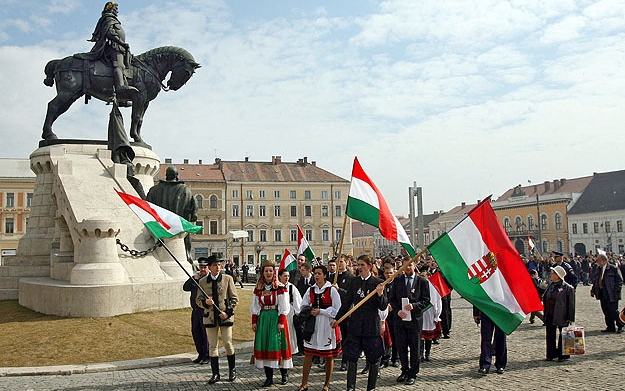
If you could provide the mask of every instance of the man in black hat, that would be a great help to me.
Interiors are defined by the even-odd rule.
[[[209,345],[206,330],[204,326],[204,309],[197,305],[196,301],[198,290],[197,282],[208,274],[209,268],[208,258],[204,257],[198,258],[199,271],[186,281],[183,286],[183,290],[190,292],[190,303],[192,308],[191,321],[193,339],[198,353],[198,357],[192,361],[198,364],[207,364],[209,361],[209,356],[208,351]]]
[[[204,308],[204,324],[206,328],[210,347],[209,352],[212,372],[212,376],[208,383],[213,384],[221,380],[219,371],[218,346],[218,334],[221,330],[221,337],[227,357],[229,369],[228,381],[234,381],[236,378],[234,345],[232,339],[232,327],[234,323],[234,311],[238,302],[238,297],[232,276],[221,272],[222,262],[212,255],[208,258],[210,273],[200,280],[199,284],[208,296],[207,298],[201,291],[196,300],[197,304]]]
[[[564,281],[571,285],[575,288],[578,284],[578,279],[571,265],[563,261],[564,254],[562,252],[554,251],[553,250],[553,254],[555,266],[561,266],[565,269],[566,273]]]

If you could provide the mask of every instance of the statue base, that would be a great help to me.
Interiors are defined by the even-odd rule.
[[[119,240],[131,249],[142,251],[153,248],[155,241],[141,221],[118,196],[114,189],[137,196],[136,192],[127,177],[127,165],[113,163],[110,151],[100,141],[77,143],[64,140],[56,140],[35,150],[30,156],[31,168],[37,175],[30,216],[26,234],[20,239],[17,256],[13,258],[11,266],[20,277],[18,291],[19,304],[45,314],[78,317],[103,317],[142,311],[189,307],[189,294],[182,291],[182,285],[188,277],[182,269],[172,267],[173,258],[156,250],[141,257],[134,257],[122,250],[115,241]],[[150,149],[134,146],[135,158],[132,162],[136,180],[147,190],[154,184],[153,177],[159,169],[159,158]],[[178,236],[165,242],[189,274],[192,266],[186,261],[183,238]]]

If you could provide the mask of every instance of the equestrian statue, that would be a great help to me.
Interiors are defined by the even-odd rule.
[[[49,102],[43,128],[42,139],[53,140],[58,138],[52,130],[52,124],[61,115],[78,99],[84,95],[86,104],[93,97],[120,107],[132,107],[130,135],[135,142],[144,144],[140,134],[144,114],[151,100],[155,98],[161,90],[177,90],[183,86],[200,66],[189,52],[181,48],[169,46],[156,48],[135,56],[130,53],[129,46],[125,40],[125,33],[117,17],[118,7],[117,2],[107,2],[98,21],[90,41],[95,42],[92,50],[87,53],[80,53],[61,59],[50,60],[45,67],[44,85],[51,87],[56,83],[57,96]],[[171,71],[166,85],[162,83]]]

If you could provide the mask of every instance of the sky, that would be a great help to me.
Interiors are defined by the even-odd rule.
[[[222,160],[270,161],[275,154],[292,163],[305,156],[322,168],[350,180],[354,156],[378,187],[396,215],[408,215],[409,189],[414,183],[423,189],[423,213],[450,209],[463,202],[473,203],[491,194],[495,198],[514,186],[624,169],[625,79],[625,0],[587,1],[525,1],[343,0],[297,1],[136,0],[119,2],[119,17],[132,53],[138,54],[159,46],[179,46],[189,51],[202,66],[180,91],[161,92],[146,111],[141,135],[161,159],[172,158],[174,163]],[[91,50],[89,39],[105,2],[70,0],[0,0],[0,158],[27,158],[38,146],[47,103],[55,97],[55,90],[42,84],[47,61]],[[52,126],[59,138],[106,140],[109,106],[93,98],[87,106],[81,98]],[[123,109],[127,131],[131,109]]]

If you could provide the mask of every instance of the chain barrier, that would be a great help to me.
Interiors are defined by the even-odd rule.
[[[155,242],[154,246],[146,250],[140,251],[132,249],[131,249],[126,245],[122,243],[120,239],[116,239],[116,243],[119,245],[122,250],[122,251],[130,253],[131,256],[136,257],[143,257],[152,252],[156,250],[157,248],[162,246],[161,242],[159,241]]]

